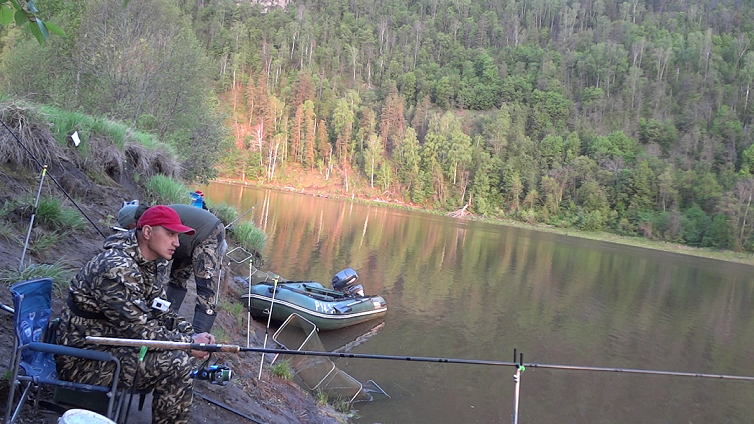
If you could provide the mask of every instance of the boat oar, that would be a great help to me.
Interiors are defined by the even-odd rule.
[[[274,280],[273,289],[269,311],[267,325],[265,331],[264,344],[263,346],[266,350],[266,345],[267,343],[270,324],[273,310],[275,297],[276,293],[277,284],[279,279],[279,275],[275,275]],[[259,374],[258,378],[261,379],[264,360],[264,353],[262,353],[260,364]],[[251,284],[251,281],[248,283]]]

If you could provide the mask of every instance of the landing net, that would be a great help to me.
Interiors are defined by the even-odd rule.
[[[312,391],[325,393],[330,400],[344,401],[350,405],[355,402],[366,401],[372,401],[373,397],[358,380],[338,368],[328,357],[320,356],[296,355],[287,355],[281,354],[272,361],[285,360],[289,361],[294,374],[294,381],[300,385]],[[285,349],[292,350],[313,351],[326,352],[319,337],[316,325],[297,314],[291,314],[287,320],[281,325],[272,338]],[[370,385],[375,384],[370,380]]]

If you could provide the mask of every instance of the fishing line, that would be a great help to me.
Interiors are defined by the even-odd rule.
[[[63,193],[87,220],[97,231],[103,238],[107,237],[102,231],[89,217],[73,199],[70,195],[54,177],[50,174],[48,176]],[[44,169],[45,167],[24,144],[16,134],[6,125],[4,121],[0,120],[0,122],[4,128],[8,131],[19,144],[40,168],[40,169]]]
[[[256,208],[256,207],[260,202],[261,204],[261,200],[260,200],[253,206],[247,210],[247,211],[240,215],[228,224],[224,226],[226,230],[233,226],[235,223],[247,214]]]

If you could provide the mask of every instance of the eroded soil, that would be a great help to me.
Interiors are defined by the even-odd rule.
[[[257,379],[261,358],[260,354],[244,353],[217,358],[233,370],[234,376],[227,386],[212,385],[205,381],[197,381],[190,422],[217,424],[249,422],[278,423],[341,423],[346,419],[328,406],[319,405],[314,397],[291,382],[272,376],[266,368],[261,379]],[[42,196],[52,196],[63,199],[64,207],[75,210],[77,206],[90,221],[80,230],[57,229],[44,222],[36,221],[31,236],[32,241],[48,240],[53,239],[57,241],[45,249],[29,249],[25,256],[35,263],[64,263],[74,272],[102,249],[103,235],[110,235],[109,226],[115,223],[113,217],[123,201],[143,197],[144,192],[126,175],[116,175],[115,179],[99,176],[96,182],[70,165],[52,166],[43,186]],[[20,202],[4,219],[0,218],[0,270],[4,271],[18,269],[24,241],[31,217],[31,208],[39,183],[39,175],[32,171],[6,165],[0,165],[0,208],[7,203]],[[246,345],[247,331],[246,313],[233,305],[238,302],[240,288],[228,277],[221,289],[221,306],[213,331],[218,337],[218,342]],[[0,313],[0,354],[4,359],[0,367],[0,372],[6,374],[13,351],[12,316],[4,311]],[[35,412],[27,406],[20,422],[31,423],[56,423],[59,416],[45,411]],[[252,320],[250,341],[253,346],[261,346],[265,328]],[[137,412],[134,404],[133,415],[129,415],[129,423],[149,422],[148,405],[143,412]],[[67,294],[63,289],[53,294],[53,313],[58,313]],[[6,377],[0,391],[0,408],[4,417],[8,390]],[[10,292],[7,284],[0,287],[0,302],[12,307]],[[193,307],[193,299],[189,293],[180,312],[191,314]],[[63,197],[63,189],[70,194],[76,205]]]

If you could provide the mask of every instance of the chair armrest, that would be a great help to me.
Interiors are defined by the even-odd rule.
[[[30,342],[28,348],[35,351],[77,357],[106,362],[116,360],[118,359],[109,353],[95,350],[77,348],[66,346],[36,342]]]

